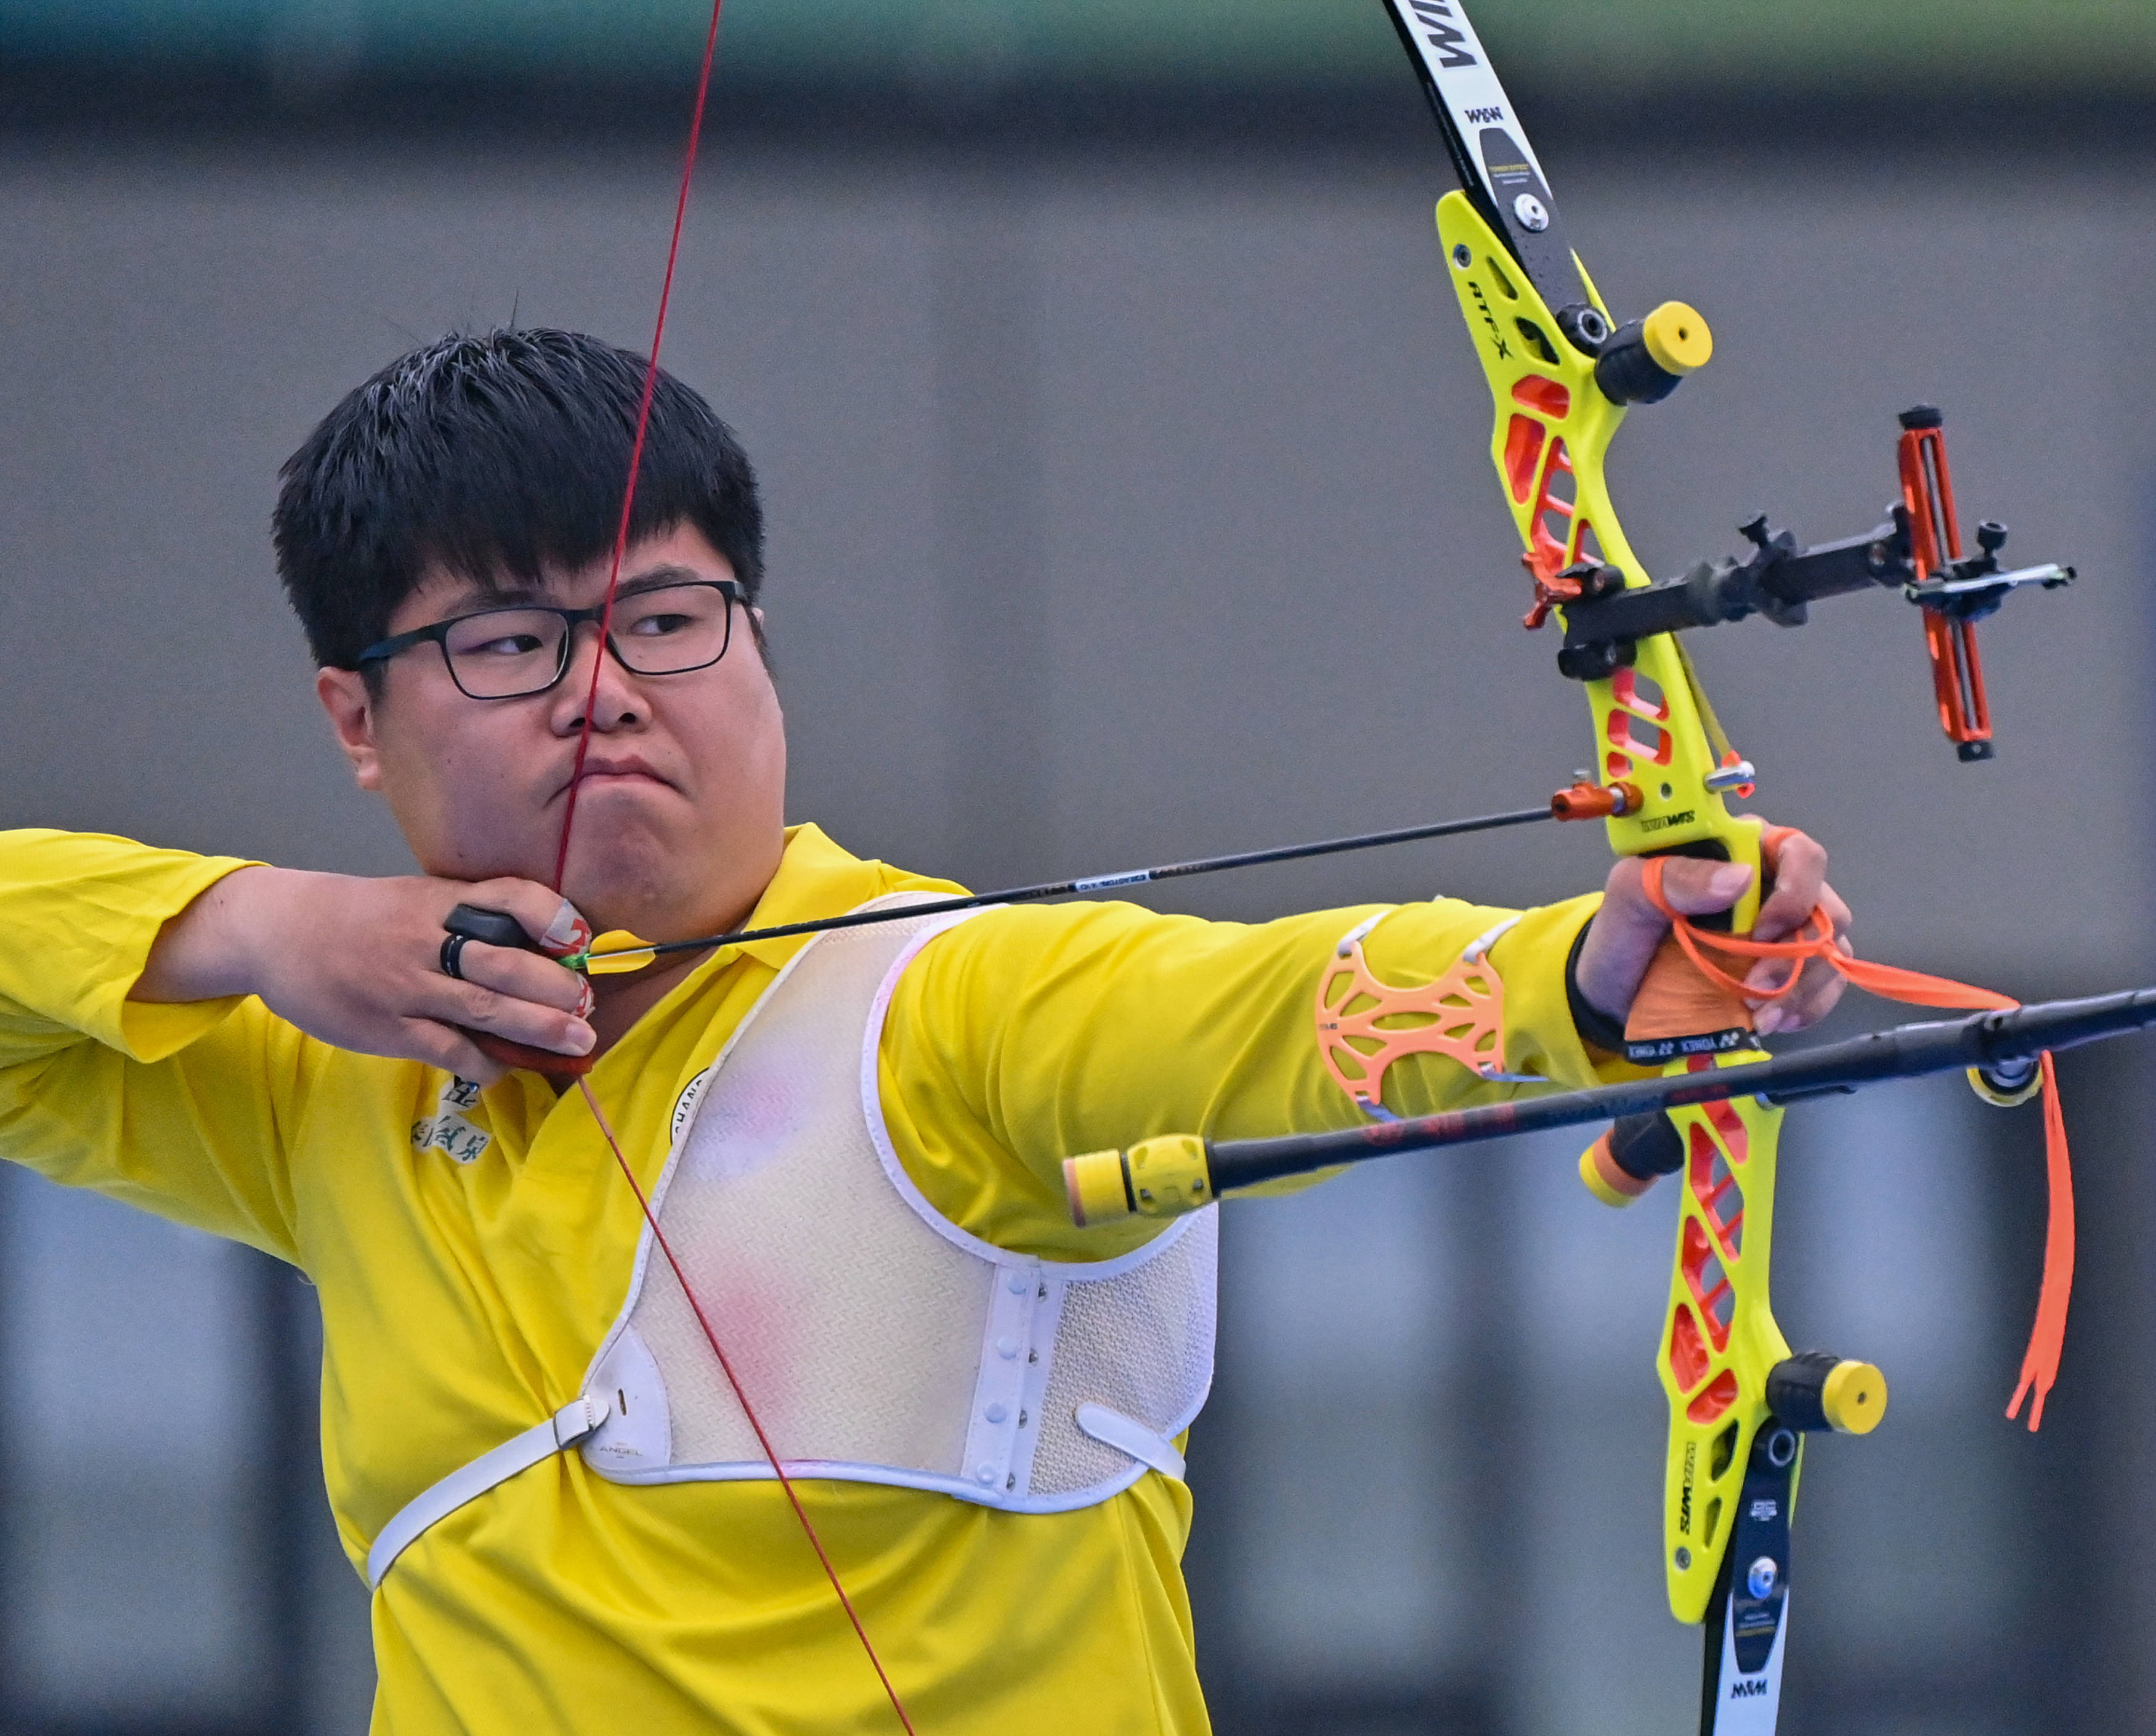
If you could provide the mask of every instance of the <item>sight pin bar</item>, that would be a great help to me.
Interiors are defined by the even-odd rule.
[[[1681,578],[1629,589],[1619,568],[1584,559],[1537,585],[1537,603],[1526,624],[1541,626],[1554,604],[1562,608],[1565,632],[1557,663],[1563,675],[1582,681],[1607,679],[1635,661],[1638,641],[1656,634],[1737,621],[1757,614],[1782,627],[1804,624],[1813,602],[1877,588],[1896,589],[1923,612],[1942,726],[1965,761],[1992,757],[1988,708],[1972,628],[2023,586],[2058,588],[2076,578],[2074,568],[2051,562],[2007,571],[1999,558],[2009,535],[2005,525],[1988,521],[1976,527],[1974,554],[1962,553],[1944,449],[1943,418],[1935,407],[1919,405],[1903,413],[1897,462],[1903,489],[1886,521],[1865,533],[1805,548],[1761,514],[1739,527],[1753,547],[1748,556],[1700,562]]]

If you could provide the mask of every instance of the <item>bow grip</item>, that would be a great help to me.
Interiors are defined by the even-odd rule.
[[[595,1055],[572,1055],[517,1043],[495,1035],[459,1025],[455,1028],[485,1055],[504,1066],[557,1077],[576,1077],[588,1072],[595,1062]],[[513,916],[505,912],[461,902],[454,906],[444,922],[444,932],[486,945],[539,953],[542,950]]]

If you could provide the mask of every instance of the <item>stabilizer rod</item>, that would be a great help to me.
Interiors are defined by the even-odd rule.
[[[1970,1069],[2006,1081],[2023,1075],[2038,1055],[2156,1025],[2156,987],[1976,1014],[1957,1020],[1912,1023],[1760,1061],[1533,1097],[1324,1133],[1214,1143],[1191,1135],[1167,1135],[1132,1147],[1071,1158],[1064,1167],[1075,1220],[1088,1225],[1134,1215],[1171,1216],[1203,1206],[1220,1194],[1279,1179],[1395,1154],[1474,1143],[1748,1095],[1778,1104],[1887,1081]]]

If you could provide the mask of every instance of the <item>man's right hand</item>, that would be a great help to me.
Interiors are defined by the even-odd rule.
[[[484,1084],[499,1079],[506,1069],[483,1054],[458,1027],[490,1033],[521,1045],[576,1056],[595,1047],[590,984],[545,955],[576,952],[591,938],[588,925],[557,892],[530,881],[501,879],[475,883],[421,877],[375,879],[253,866],[228,875],[165,924],[129,997],[146,1003],[179,1003],[252,994],[292,1025],[327,1044],[362,1053],[422,1061]],[[443,920],[461,901],[511,914],[544,953],[466,942],[458,961],[462,981],[442,971]]]

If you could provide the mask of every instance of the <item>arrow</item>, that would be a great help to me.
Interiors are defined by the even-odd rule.
[[[1543,821],[1602,817],[1622,798],[1583,783],[1557,793],[1548,805],[1183,861],[1089,877],[1061,880],[872,912],[666,942],[649,942],[624,929],[597,935],[588,948],[557,962],[593,975],[641,969],[661,956],[906,920],[994,905],[1022,903],[1071,895],[1084,895],[1247,867],[1368,850],[1432,839],[1521,826]]]

